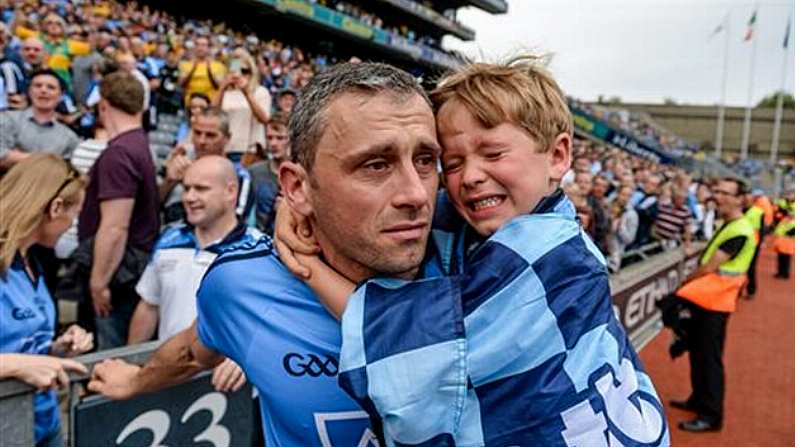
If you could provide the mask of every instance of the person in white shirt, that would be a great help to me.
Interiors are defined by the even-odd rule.
[[[269,121],[272,102],[271,96],[267,89],[260,84],[259,70],[252,56],[242,48],[236,48],[233,53],[228,66],[228,75],[221,84],[219,91],[213,101],[213,105],[222,109],[229,116],[231,137],[226,148],[226,153],[253,153],[257,151],[257,145],[263,148],[266,146],[265,135],[265,126]]]
[[[222,156],[210,155],[193,162],[186,172],[183,180],[184,192],[182,196],[188,223],[167,230],[158,240],[151,259],[136,287],[136,291],[141,298],[134,313],[129,330],[128,345],[151,340],[156,331],[159,340],[165,340],[190,326],[197,314],[196,305],[196,292],[207,268],[221,252],[252,241],[260,237],[260,233],[239,223],[235,211],[237,200],[238,180],[233,164]],[[245,377],[240,369],[228,358],[214,370],[213,383],[218,391],[238,390],[245,382]]]

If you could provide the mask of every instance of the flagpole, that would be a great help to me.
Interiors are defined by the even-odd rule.
[[[754,78],[757,40],[758,41],[757,36],[753,35],[751,37],[752,42],[750,66],[747,101],[747,104],[743,126],[742,140],[741,145],[741,152],[740,156],[741,160],[745,160],[748,155],[748,149],[750,137],[752,108]],[[755,15],[758,9],[755,9]]]
[[[718,109],[718,118],[716,132],[716,136],[715,157],[719,160],[722,156],[723,142],[725,115],[726,94],[728,71],[729,44],[731,35],[729,25],[730,22],[728,13],[724,20],[724,30],[725,36],[723,62],[723,66],[721,90],[721,97]]]
[[[788,45],[784,47],[784,60],[782,70],[782,81],[781,88],[778,95],[775,116],[775,117],[771,147],[770,151],[771,151],[770,159],[771,163],[775,165],[777,158],[782,117],[783,113],[783,98],[785,91],[787,74],[789,50]],[[787,41],[789,37],[789,20],[788,18]]]

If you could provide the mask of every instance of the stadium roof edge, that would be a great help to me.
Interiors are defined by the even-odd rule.
[[[475,31],[471,28],[461,23],[456,22],[448,18],[436,11],[414,0],[378,0],[382,3],[388,4],[409,14],[446,32],[453,34],[457,37],[465,41],[471,41],[475,39]]]
[[[490,13],[495,14],[502,14],[507,13],[508,9],[508,5],[506,0],[468,0],[464,2],[484,10]]]
[[[254,3],[268,7],[299,20],[360,41],[402,57],[435,69],[450,69],[460,65],[461,60],[448,53],[409,40],[397,35],[368,25],[355,18],[318,4],[314,4],[301,0],[253,0]]]

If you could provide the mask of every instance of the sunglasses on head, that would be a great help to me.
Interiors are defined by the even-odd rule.
[[[72,181],[76,180],[80,177],[80,173],[79,173],[70,162],[68,165],[68,172],[66,177],[55,193],[50,200],[46,209],[49,209],[50,205]]]

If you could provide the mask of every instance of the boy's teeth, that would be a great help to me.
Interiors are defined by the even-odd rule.
[[[502,199],[497,197],[492,197],[490,198],[484,199],[473,203],[473,208],[476,210],[498,205],[501,203]]]

